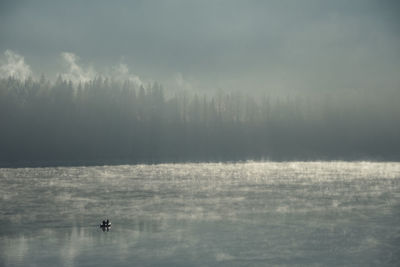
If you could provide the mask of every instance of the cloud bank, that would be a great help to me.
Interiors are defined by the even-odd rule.
[[[85,66],[71,53],[64,53],[65,60],[69,62],[64,72],[69,78],[77,80],[88,79],[98,71],[101,75],[113,73],[140,83],[136,76],[150,77],[164,84],[173,83],[178,87],[184,83],[179,76],[174,80],[174,73],[182,73],[183,80],[190,81],[194,88],[214,90],[219,88],[238,91],[259,90],[263,92],[291,90],[302,92],[306,90],[326,91],[345,90],[351,88],[362,88],[375,90],[399,88],[400,80],[398,73],[400,66],[400,36],[399,1],[356,0],[318,1],[312,0],[296,1],[287,0],[255,1],[224,0],[218,1],[189,1],[185,0],[159,1],[115,1],[97,0],[95,5],[90,1],[71,0],[67,1],[7,1],[3,1],[0,10],[4,16],[0,16],[0,52],[11,48],[28,58],[33,71],[54,75],[61,70],[56,58],[61,51],[72,52],[93,65],[96,71]],[[126,66],[135,66],[134,74],[126,71]],[[117,64],[122,55],[126,64]]]

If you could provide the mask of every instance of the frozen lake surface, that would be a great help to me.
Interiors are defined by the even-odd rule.
[[[338,162],[274,162],[258,163],[250,162],[231,164],[176,164],[41,168],[0,169],[0,266],[282,266],[400,266],[400,163]],[[110,232],[104,232],[97,226],[107,216],[113,222]]]

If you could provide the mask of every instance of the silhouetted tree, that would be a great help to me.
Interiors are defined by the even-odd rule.
[[[382,93],[355,90],[333,94],[327,92],[302,95],[275,96],[265,95],[257,97],[239,92],[224,92],[220,90],[213,95],[209,95],[181,90],[166,95],[162,86],[156,83],[138,88],[131,82],[97,77],[91,81],[74,84],[59,76],[53,84],[42,75],[38,81],[31,78],[23,81],[11,77],[0,81],[0,160],[2,164],[24,161],[40,161],[49,162],[58,161],[127,160],[131,162],[244,160],[266,158],[279,160],[300,159],[377,159],[400,160],[400,107],[398,103],[399,91],[389,91]]]

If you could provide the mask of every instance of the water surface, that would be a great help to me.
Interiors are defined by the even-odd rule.
[[[231,164],[177,164],[42,168],[0,169],[0,266],[256,266],[400,266],[400,163],[338,162],[308,162],[258,163],[250,162]],[[109,232],[103,232],[97,225],[107,216],[112,222],[113,226]]]

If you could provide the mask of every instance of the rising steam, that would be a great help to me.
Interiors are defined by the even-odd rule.
[[[139,76],[132,74],[131,74],[127,65],[123,63],[121,63],[112,68],[112,72],[111,74],[114,79],[122,81],[128,81],[139,87],[140,86],[141,86],[144,84],[142,80],[141,80]]]
[[[64,79],[71,80],[71,81],[76,83],[81,82],[87,82],[95,78],[96,74],[97,74],[91,66],[87,67],[86,69],[78,64],[80,58],[73,53],[67,52],[62,52],[61,55],[63,59],[67,66],[67,72],[60,74],[62,75]]]
[[[143,81],[136,75],[131,73],[127,65],[123,63],[119,63],[119,64],[111,68],[111,71],[109,71],[103,75],[102,75],[91,66],[86,67],[79,63],[80,59],[75,53],[67,52],[62,52],[61,56],[67,68],[66,72],[60,73],[65,80],[70,80],[74,83],[85,82],[92,80],[96,77],[103,76],[114,79],[120,81],[128,81],[139,87],[139,86],[143,85]]]
[[[23,80],[27,79],[28,77],[32,75],[32,70],[31,72],[30,66],[25,63],[24,57],[16,53],[11,50],[7,50],[4,52],[5,60],[1,58],[0,63],[0,78],[5,78],[12,77]]]

